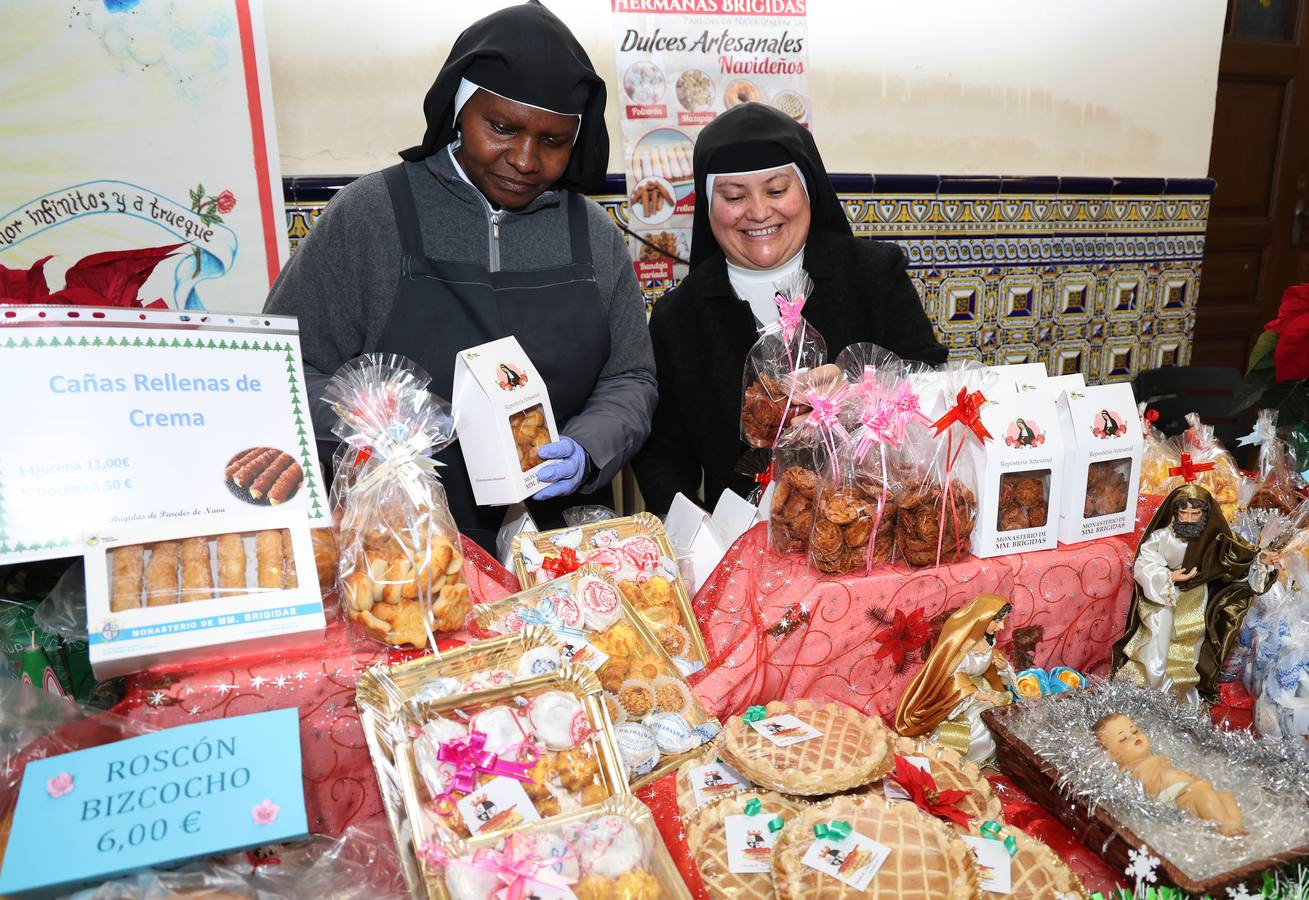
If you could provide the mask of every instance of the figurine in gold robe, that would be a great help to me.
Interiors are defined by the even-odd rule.
[[[1187,483],[1171,492],[1156,512],[1140,541],[1133,569],[1135,585],[1125,633],[1113,648],[1113,676],[1166,692],[1183,702],[1196,703],[1199,696],[1211,703],[1217,701],[1219,673],[1232,648],[1254,594],[1271,586],[1273,556],[1266,554],[1258,560],[1258,551],[1231,533],[1220,508],[1206,488]],[[1252,566],[1258,566],[1253,579],[1249,578]]]
[[[978,764],[989,762],[995,755],[994,740],[981,718],[983,711],[1011,702],[1006,688],[1013,685],[1014,677],[1011,666],[995,646],[996,637],[1013,607],[1005,598],[983,593],[948,618],[928,659],[902,695],[895,715],[895,728],[902,736],[911,737],[930,734],[932,739],[951,746]]]

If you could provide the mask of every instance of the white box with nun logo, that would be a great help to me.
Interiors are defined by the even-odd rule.
[[[1143,439],[1133,391],[1128,382],[1068,389],[1059,401],[1060,418],[1064,436],[1066,479],[1059,537],[1063,543],[1074,543],[1110,535],[1129,533],[1135,529]]]
[[[458,352],[455,361],[452,404],[459,443],[477,504],[487,506],[502,506],[520,502],[546,486],[539,478],[540,467],[549,463],[536,456],[541,446],[558,440],[558,432],[547,389],[538,371],[515,337],[511,336]]]
[[[1001,372],[1012,377],[996,380],[979,415],[991,437],[984,449],[974,446],[978,480],[978,515],[973,537],[973,553],[982,558],[1055,548],[1057,544],[1064,456],[1054,393],[1045,387],[1044,378],[1034,382],[1024,380],[1021,373]]]

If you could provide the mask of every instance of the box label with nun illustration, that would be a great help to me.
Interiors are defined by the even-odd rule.
[[[545,486],[538,476],[544,463],[537,454],[540,447],[558,440],[559,436],[546,384],[515,337],[510,336],[459,352],[456,356],[452,401],[459,443],[477,504],[488,506],[512,505],[528,498]]]

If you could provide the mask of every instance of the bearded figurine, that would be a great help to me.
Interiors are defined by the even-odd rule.
[[[1201,698],[1213,704],[1218,698],[1218,677],[1233,646],[1254,594],[1265,592],[1275,579],[1274,556],[1260,553],[1231,532],[1217,503],[1206,489],[1196,484],[1185,484],[1171,492],[1153,516],[1138,547],[1133,570],[1135,585],[1125,633],[1113,648],[1113,675],[1172,695],[1181,701],[1194,704]]]

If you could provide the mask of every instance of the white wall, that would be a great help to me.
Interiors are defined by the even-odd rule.
[[[815,133],[830,172],[1198,177],[1206,175],[1225,0],[809,0],[810,61]],[[510,0],[267,0],[265,14],[283,175],[356,174],[391,164],[398,150],[418,142],[424,130],[421,100],[462,27]],[[614,100],[615,81],[609,0],[548,0],[548,4],[574,30],[611,88],[608,115],[612,147],[610,171],[621,172],[621,141]]]

